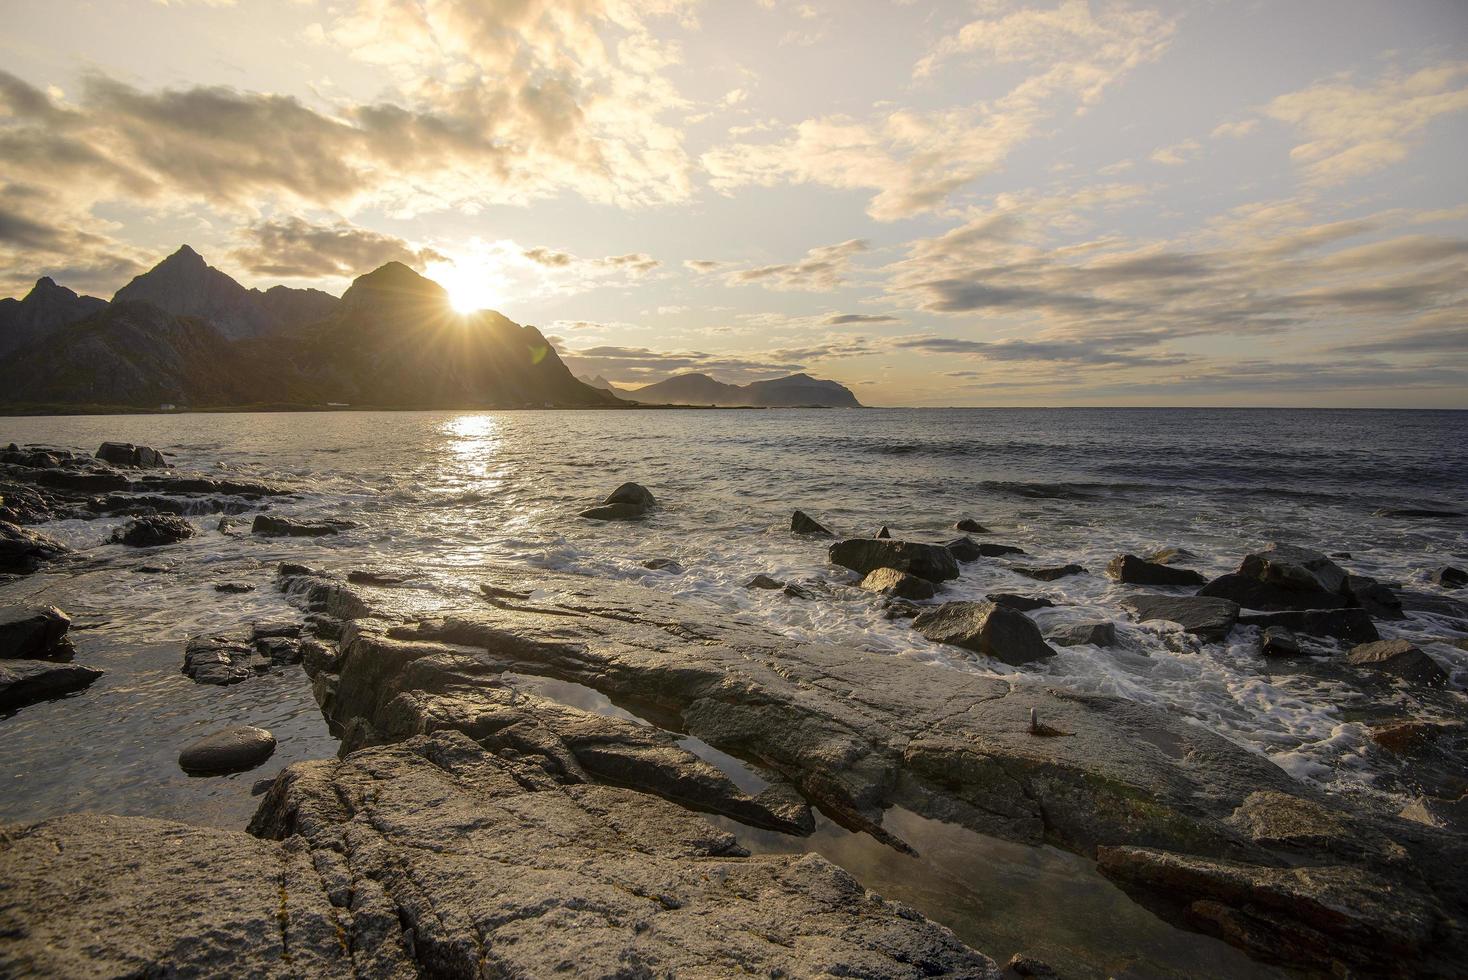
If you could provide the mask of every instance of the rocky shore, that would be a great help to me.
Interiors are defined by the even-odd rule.
[[[1160,624],[1187,643],[1258,634],[1259,670],[1292,670],[1357,691],[1376,704],[1372,734],[1416,797],[1407,808],[1327,793],[1176,713],[1130,700],[784,637],[715,608],[644,585],[506,564],[482,569],[479,598],[444,607],[390,575],[308,553],[278,569],[274,583],[299,611],[298,621],[192,638],[179,652],[179,670],[198,684],[232,688],[272,671],[303,670],[340,746],[338,758],[291,764],[266,784],[247,834],[137,817],[78,814],[0,828],[0,973],[429,976],[999,976],[1010,949],[973,949],[939,922],[944,910],[897,905],[818,854],[753,854],[730,825],[803,839],[825,818],[902,854],[919,850],[885,819],[894,808],[1022,845],[1057,847],[1087,859],[1136,901],[1177,925],[1217,937],[1259,960],[1322,976],[1452,976],[1468,953],[1467,742],[1461,691],[1419,640],[1383,639],[1375,626],[1424,607],[1468,633],[1468,609],[1446,564],[1436,592],[1402,588],[1350,573],[1348,561],[1282,543],[1243,551],[1236,571],[1208,579],[1187,554],[1118,554],[1103,573],[1128,589],[1124,623],[1097,620],[1044,632],[1028,613],[1055,604],[1042,594],[994,593],[987,601],[945,600],[944,589],[970,562],[1003,562],[1038,584],[1091,573],[1075,562],[1043,563],[966,517],[948,544],[880,536],[843,539],[798,510],[791,526],[861,590],[942,649],[1026,670],[1075,645],[1118,646],[1118,626]],[[148,447],[102,448],[116,464],[65,450],[12,446],[0,454],[7,569],[17,576],[80,559],[28,526],[63,517],[131,515],[143,548],[169,548],[190,516],[264,510],[289,487],[176,474]],[[71,666],[65,612],[35,605],[0,615],[0,683],[35,664]],[[186,770],[223,773],[258,766],[276,747],[270,732],[232,728],[181,750]],[[589,521],[647,521],[670,503],[627,483],[580,516]],[[253,533],[310,548],[357,525],[259,514]],[[819,603],[822,589],[756,574],[749,586]],[[76,688],[11,686],[22,693],[3,710]],[[1038,975],[1045,967],[1019,956],[1007,975]]]

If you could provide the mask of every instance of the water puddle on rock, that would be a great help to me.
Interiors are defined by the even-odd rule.
[[[1253,960],[1222,941],[1174,927],[1131,900],[1087,859],[1055,848],[1009,842],[893,806],[885,812],[882,827],[913,846],[918,855],[904,854],[866,834],[848,831],[817,811],[815,833],[803,838],[754,827],[720,815],[700,814],[705,820],[734,835],[753,855],[818,853],[885,898],[906,904],[953,930],[965,942],[1002,963],[1015,951],[1044,959],[1065,978],[1199,978],[1203,980],[1246,980],[1297,975]],[[649,725],[653,722],[620,706],[590,686],[540,676],[508,673],[502,677],[511,686],[575,708]],[[738,787],[753,796],[771,785],[749,765],[693,736],[675,732],[679,745],[723,771]]]

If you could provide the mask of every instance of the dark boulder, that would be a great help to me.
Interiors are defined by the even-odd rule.
[[[1400,639],[1362,643],[1352,648],[1347,655],[1347,662],[1353,666],[1371,669],[1399,677],[1413,684],[1437,687],[1445,686],[1448,679],[1446,674],[1435,661],[1409,641]]]
[[[155,547],[169,545],[193,537],[197,531],[190,522],[180,517],[169,515],[135,518],[113,532],[110,542],[133,547]]]
[[[936,593],[936,588],[932,582],[914,575],[892,568],[876,568],[864,577],[859,584],[860,588],[887,596],[915,600],[931,599]]]
[[[391,587],[405,584],[409,580],[402,576],[389,573],[358,569],[348,571],[347,578],[348,583],[384,587]]]
[[[1297,637],[1287,628],[1283,626],[1270,626],[1262,631],[1260,650],[1262,655],[1272,658],[1291,658],[1300,656],[1301,650]]]
[[[112,465],[139,468],[157,468],[169,466],[162,453],[147,446],[138,446],[128,443],[104,442],[96,452],[95,457]]]
[[[1199,557],[1186,548],[1171,546],[1158,549],[1144,556],[1147,561],[1159,564],[1171,564],[1181,561],[1196,561]]]
[[[981,557],[1001,557],[1011,555],[1023,555],[1026,551],[1016,546],[987,542],[977,543],[978,552]]]
[[[1275,542],[1246,556],[1238,569],[1240,574],[1289,590],[1345,594],[1347,586],[1347,573],[1326,555],[1314,550]]]
[[[18,659],[14,660],[0,660],[0,711],[11,711],[35,702],[55,698],[85,688],[104,673],[100,669],[73,663],[60,663],[52,661]]]
[[[191,775],[219,775],[247,771],[266,761],[275,751],[277,741],[270,731],[250,726],[241,726],[213,733],[186,746],[179,754],[178,761],[180,768]]]
[[[1430,579],[1433,583],[1444,588],[1458,589],[1468,585],[1468,572],[1452,566],[1444,566],[1432,572]]]
[[[317,537],[339,534],[341,530],[356,526],[353,522],[330,520],[315,522],[303,522],[288,518],[262,514],[255,517],[251,529],[251,533],[264,536]]]
[[[942,546],[889,539],[850,539],[833,544],[829,550],[830,562],[865,575],[879,568],[892,568],[935,582],[957,578],[959,574],[957,563],[952,553]]]
[[[881,525],[874,536],[879,539],[890,539],[892,536],[887,525]]]
[[[1112,559],[1105,568],[1107,576],[1116,581],[1129,584],[1164,586],[1184,586],[1201,585],[1206,581],[1198,572],[1148,561],[1132,554],[1121,554]]]
[[[1373,618],[1381,620],[1401,620],[1405,618],[1401,599],[1392,588],[1370,577],[1353,575],[1349,575],[1347,581],[1348,590],[1355,604],[1366,610]]]
[[[219,593],[224,594],[242,594],[251,592],[255,590],[256,586],[249,583],[227,581],[214,584],[214,590]]]
[[[1117,636],[1115,625],[1108,621],[1095,621],[1062,625],[1052,630],[1046,637],[1048,641],[1060,646],[1092,645],[1100,647],[1109,647],[1116,644]]]
[[[242,638],[225,635],[191,637],[187,642],[182,672],[199,684],[222,686],[243,682],[257,672],[268,668],[269,662],[258,656],[253,645]]]
[[[809,586],[793,582],[789,582],[784,585],[781,591],[785,596],[806,601],[813,601],[821,598],[821,594]]]
[[[683,565],[674,559],[662,557],[647,560],[642,563],[644,568],[654,571],[661,571],[673,574],[681,574],[684,570]]]
[[[955,529],[968,533],[986,534],[991,532],[988,529],[978,522],[970,518],[965,518],[958,521],[954,526]]]
[[[1369,615],[1361,608],[1345,608],[1332,610],[1295,610],[1243,613],[1237,618],[1241,624],[1258,626],[1266,629],[1272,626],[1282,626],[1295,632],[1313,636],[1334,638],[1358,643],[1376,640],[1380,637]]]
[[[1255,577],[1236,572],[1222,575],[1206,584],[1197,594],[1234,601],[1244,608],[1268,611],[1344,608],[1348,604],[1348,597],[1342,593],[1317,590],[1286,588],[1276,583],[1262,581]]]
[[[640,520],[647,515],[647,509],[633,504],[625,503],[613,503],[600,505],[589,508],[579,513],[580,517],[593,520],[606,521],[631,521]]]
[[[975,561],[982,556],[979,545],[968,537],[964,536],[949,542],[944,546],[958,561],[966,563]]]
[[[956,646],[989,656],[1011,665],[1018,666],[1053,656],[1055,652],[1046,642],[1033,621],[1019,611],[990,602],[949,602],[920,614],[913,621],[914,629],[933,642]]]
[[[1059,566],[1036,567],[1012,566],[1011,570],[1026,577],[1041,581],[1055,581],[1061,578],[1085,573],[1085,568],[1077,564],[1072,563]]]
[[[0,573],[15,573],[26,574],[36,571],[42,563],[53,560],[69,553],[71,549],[64,544],[46,535],[9,522],[0,521]]]
[[[74,652],[66,635],[71,623],[70,618],[56,606],[38,605],[11,606],[0,608],[0,659],[69,660]]]
[[[1047,597],[1013,593],[996,592],[986,594],[987,601],[1022,612],[1027,612],[1042,608],[1054,607],[1055,603]]]
[[[634,482],[627,482],[615,489],[602,503],[607,505],[620,504],[625,504],[637,507],[643,510],[650,510],[656,506],[657,502],[653,494],[645,487]]]
[[[762,573],[755,576],[745,584],[744,588],[774,591],[782,589],[785,584],[765,574]]]
[[[792,533],[824,537],[834,537],[833,532],[800,510],[795,510],[792,515],[790,528]]]
[[[1176,597],[1170,596],[1138,594],[1125,597],[1121,602],[1142,622],[1159,620],[1178,623],[1185,631],[1212,641],[1222,641],[1239,618],[1239,606],[1226,599],[1192,596]]]

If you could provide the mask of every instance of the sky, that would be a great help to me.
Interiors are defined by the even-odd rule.
[[[1468,0],[1196,0],[1167,3],[851,0],[0,0],[0,295],[23,295],[40,274],[103,298],[185,242],[247,286],[304,285],[341,293],[355,276],[397,259],[440,281],[463,308],[490,307],[548,334],[572,370],[632,387],[693,370],[736,383],[801,371],[842,382],[870,405],[1178,405],[1468,408]]]

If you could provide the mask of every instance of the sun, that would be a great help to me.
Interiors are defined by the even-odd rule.
[[[471,313],[492,307],[498,295],[501,277],[484,263],[461,260],[445,260],[430,263],[426,270],[428,278],[434,280],[446,290],[451,305],[457,313]]]

